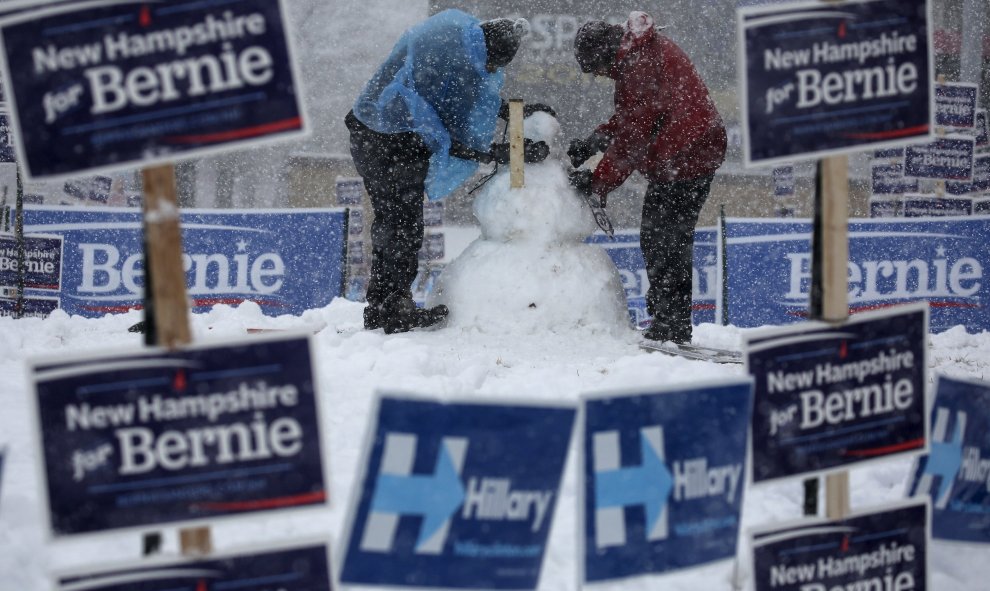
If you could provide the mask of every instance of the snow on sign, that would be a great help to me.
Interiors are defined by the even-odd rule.
[[[113,569],[91,569],[83,572],[59,574],[56,578],[56,591],[164,591],[180,589],[219,590],[245,589],[255,591],[331,591],[331,572],[328,546],[324,543],[315,543],[281,548],[267,548],[262,551],[217,554],[201,560],[148,560],[122,565]]]
[[[270,0],[221,1],[121,2],[107,0],[95,2],[65,2],[0,16],[4,78],[12,109],[19,157],[28,178],[66,178],[87,172],[127,168],[301,136],[306,133],[299,88],[285,25],[283,2]]]
[[[380,396],[362,462],[365,471],[351,509],[340,582],[366,585],[490,589],[536,589],[577,410],[567,407],[441,402]]]
[[[902,163],[894,163],[890,164],[874,164],[871,169],[872,195],[895,195],[919,191],[919,179],[904,176],[904,168]]]
[[[804,1],[780,6],[757,6],[738,9],[740,91],[746,165],[767,164],[855,151],[877,146],[902,144],[930,137],[933,107],[932,88],[932,50],[929,8],[926,0],[870,0],[843,2]]]
[[[583,561],[584,581],[591,583],[640,575],[658,574],[734,557],[746,476],[746,441],[752,398],[752,381],[745,379],[684,389],[584,399],[584,433],[582,438],[583,502],[578,505],[583,517]]]
[[[73,359],[34,360],[28,364],[35,386],[36,440],[50,529],[54,537],[230,516],[265,510],[281,510],[326,504],[327,484],[321,445],[320,419],[308,336],[287,335],[166,351],[153,349]]]
[[[755,378],[754,410],[752,419],[753,483],[842,469],[853,464],[893,455],[923,453],[927,447],[927,426],[925,400],[928,317],[927,304],[915,304],[856,316],[839,326],[814,323],[754,333],[746,342],[747,371]]]
[[[939,539],[986,544],[990,543],[990,383],[983,381],[968,381],[938,376],[931,418],[931,449],[930,454],[919,459],[908,489],[908,495],[930,495],[933,503],[932,536]]]
[[[839,590],[916,591],[931,589],[928,564],[928,505],[912,501],[866,513],[858,513],[845,519],[829,521],[821,519],[805,520],[754,531],[751,542],[755,591],[835,591]]]

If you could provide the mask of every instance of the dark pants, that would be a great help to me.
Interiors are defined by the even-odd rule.
[[[350,132],[350,149],[356,169],[363,179],[371,200],[374,217],[371,228],[372,248],[372,264],[366,299],[370,307],[380,307],[387,297],[394,292],[401,292],[411,300],[411,286],[416,277],[418,266],[418,255],[424,237],[423,200],[431,152],[416,133],[383,134],[370,129],[348,112],[345,122]]]
[[[713,176],[697,179],[664,183],[650,183],[644,201],[642,215],[640,241],[650,286],[646,298],[647,311],[654,319],[652,324],[665,333],[665,338],[689,342],[692,330],[691,314],[694,230],[702,208],[708,196]]]

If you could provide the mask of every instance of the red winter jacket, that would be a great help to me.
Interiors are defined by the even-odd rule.
[[[687,56],[676,44],[653,27],[652,17],[643,13],[632,13],[609,77],[615,80],[615,114],[595,131],[613,139],[594,173],[592,188],[596,194],[604,196],[620,186],[635,169],[652,182],[690,180],[712,175],[724,160],[727,138],[724,126],[704,83]]]

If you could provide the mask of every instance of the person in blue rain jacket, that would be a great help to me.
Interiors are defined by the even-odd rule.
[[[505,80],[502,69],[511,62],[529,28],[525,19],[492,19],[484,22],[462,11],[452,9],[438,13],[406,31],[362,91],[344,120],[349,132],[352,158],[369,194],[374,215],[372,226],[372,264],[364,314],[365,329],[383,328],[387,334],[434,325],[448,315],[445,305],[422,310],[413,303],[411,287],[417,273],[418,255],[424,238],[423,195],[432,200],[447,196],[474,174],[480,163],[508,163],[508,143],[492,144],[498,117],[506,118],[508,109],[499,96]],[[525,141],[525,161],[540,162],[550,152],[546,143]],[[539,111],[544,105],[526,105]]]

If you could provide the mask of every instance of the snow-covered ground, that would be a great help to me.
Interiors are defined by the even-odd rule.
[[[291,328],[326,323],[327,327],[314,336],[314,353],[325,414],[325,444],[330,458],[331,508],[295,515],[220,522],[212,527],[217,550],[317,536],[339,548],[371,402],[376,391],[396,390],[440,397],[546,401],[577,400],[581,393],[653,388],[742,375],[743,368],[681,359],[643,352],[637,347],[638,335],[631,329],[614,334],[581,329],[533,334],[486,333],[476,328],[450,328],[393,335],[360,330],[362,304],[337,299],[324,309],[312,310],[299,317],[265,318],[256,306],[222,307],[192,318],[195,341],[245,337],[247,327]],[[111,534],[83,541],[46,542],[38,482],[38,455],[33,446],[29,408],[31,393],[24,371],[25,358],[140,348],[143,337],[126,331],[141,315],[136,312],[93,320],[57,313],[45,320],[0,318],[0,377],[3,405],[0,414],[0,446],[8,445],[8,458],[0,494],[0,590],[41,591],[50,588],[45,575],[52,570],[139,559],[141,542],[138,534]],[[576,590],[576,454],[571,453],[539,589]],[[932,373],[985,380],[990,372],[990,334],[971,335],[959,328],[932,337],[929,362]],[[935,542],[932,555],[933,585],[939,591],[986,590],[990,572],[986,549]],[[895,460],[851,471],[853,509],[862,509],[902,498],[911,462]],[[743,528],[800,517],[801,485],[796,482],[755,487],[746,491]],[[726,562],[664,578],[663,589],[733,589],[734,564]],[[704,324],[695,330],[695,342],[724,347],[739,346],[742,330]],[[655,579],[639,579],[613,586],[626,590],[657,588]],[[178,552],[175,530],[167,530],[165,552]],[[749,566],[742,560],[735,578],[747,585]]]

